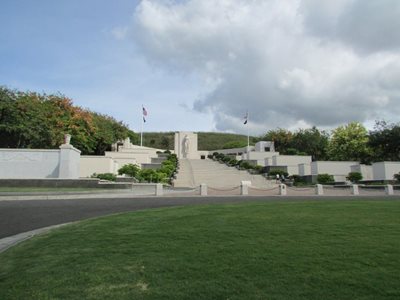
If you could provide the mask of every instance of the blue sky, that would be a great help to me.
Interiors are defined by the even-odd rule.
[[[293,129],[314,126],[328,129],[353,121],[359,121],[371,127],[375,120],[400,122],[400,0],[343,0],[331,1],[309,0],[179,0],[113,0],[59,0],[2,0],[0,15],[0,84],[12,88],[50,93],[61,93],[73,99],[75,104],[102,113],[108,114],[129,125],[135,132],[140,130],[141,104],[150,112],[144,131],[173,131],[177,130],[247,132],[242,119],[247,109],[250,116],[249,129],[251,134],[259,134],[277,127]]]
[[[145,131],[190,130],[213,130],[212,118],[206,114],[190,111],[183,104],[188,100],[195,98],[200,90],[196,85],[196,79],[192,76],[183,78],[156,68],[147,63],[145,57],[135,49],[134,41],[118,40],[113,34],[113,30],[129,23],[135,10],[138,1],[73,0],[63,1],[40,0],[36,1],[7,1],[2,1],[0,13],[0,84],[12,88],[50,93],[61,93],[73,99],[74,104],[99,112],[111,115],[127,124],[135,131],[140,131],[141,107],[143,103],[149,112],[148,121],[145,125]]]

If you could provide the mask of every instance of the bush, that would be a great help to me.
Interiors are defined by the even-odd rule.
[[[354,183],[354,182],[358,182],[358,181],[362,180],[363,177],[361,173],[359,172],[350,172],[346,178],[350,181]]]
[[[317,182],[321,184],[331,184],[335,182],[334,179],[333,175],[327,174],[319,174],[317,177]]]
[[[273,169],[275,170],[269,170],[271,171],[267,174],[270,176],[276,176],[278,174],[281,178],[282,174],[284,177],[288,177],[289,174],[286,171],[278,169]]]
[[[299,186],[306,185],[307,183],[307,181],[302,177],[298,175],[292,175],[293,183],[295,186]]]
[[[116,175],[115,175],[111,173],[102,173],[98,174],[94,173],[91,177],[92,178],[98,178],[102,180],[115,181],[116,181]]]
[[[240,161],[239,165],[242,169],[243,168],[247,170],[252,169],[255,167],[248,162],[246,161]]]
[[[125,174],[131,177],[136,177],[136,176],[140,170],[139,166],[132,164],[126,164],[118,170],[118,174],[121,175]]]
[[[394,174],[394,179],[398,181],[399,183],[400,181],[400,172],[396,174]]]

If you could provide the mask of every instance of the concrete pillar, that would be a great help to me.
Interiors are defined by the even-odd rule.
[[[388,184],[388,185],[385,186],[385,194],[388,195],[394,195],[394,193],[393,186]]]
[[[317,184],[315,189],[316,193],[316,195],[322,195],[324,194],[323,189],[323,185],[319,184]]]
[[[163,194],[163,185],[159,183],[158,182],[155,186],[155,195],[158,196],[162,196]]]
[[[207,196],[207,191],[208,193],[207,188],[207,184],[201,184],[200,187],[200,195],[203,196]]]
[[[80,157],[80,153],[82,152],[75,148],[70,144],[63,144],[58,148],[60,148],[59,167],[59,179],[79,179]]]
[[[279,187],[279,195],[283,196],[286,195],[287,195],[287,188],[285,184],[280,184]]]
[[[352,186],[351,184],[351,194],[354,195],[359,195],[359,192],[358,185],[353,184]]]
[[[248,195],[248,187],[250,184],[250,182],[246,181],[242,181],[241,184],[241,195]]]

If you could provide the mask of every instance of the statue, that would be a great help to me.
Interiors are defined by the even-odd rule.
[[[190,141],[188,136],[186,135],[183,141],[183,153],[185,156],[186,158],[188,154],[190,149]]]

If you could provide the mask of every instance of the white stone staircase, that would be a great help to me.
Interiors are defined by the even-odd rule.
[[[269,188],[275,186],[275,181],[270,181],[260,175],[254,175],[250,174],[246,171],[239,170],[209,159],[204,160],[196,159],[180,159],[179,162],[180,167],[178,172],[177,177],[174,181],[174,187],[196,187],[202,184],[207,184],[208,187],[217,188],[225,188],[239,186],[242,181],[250,181],[252,186],[258,188]]]

